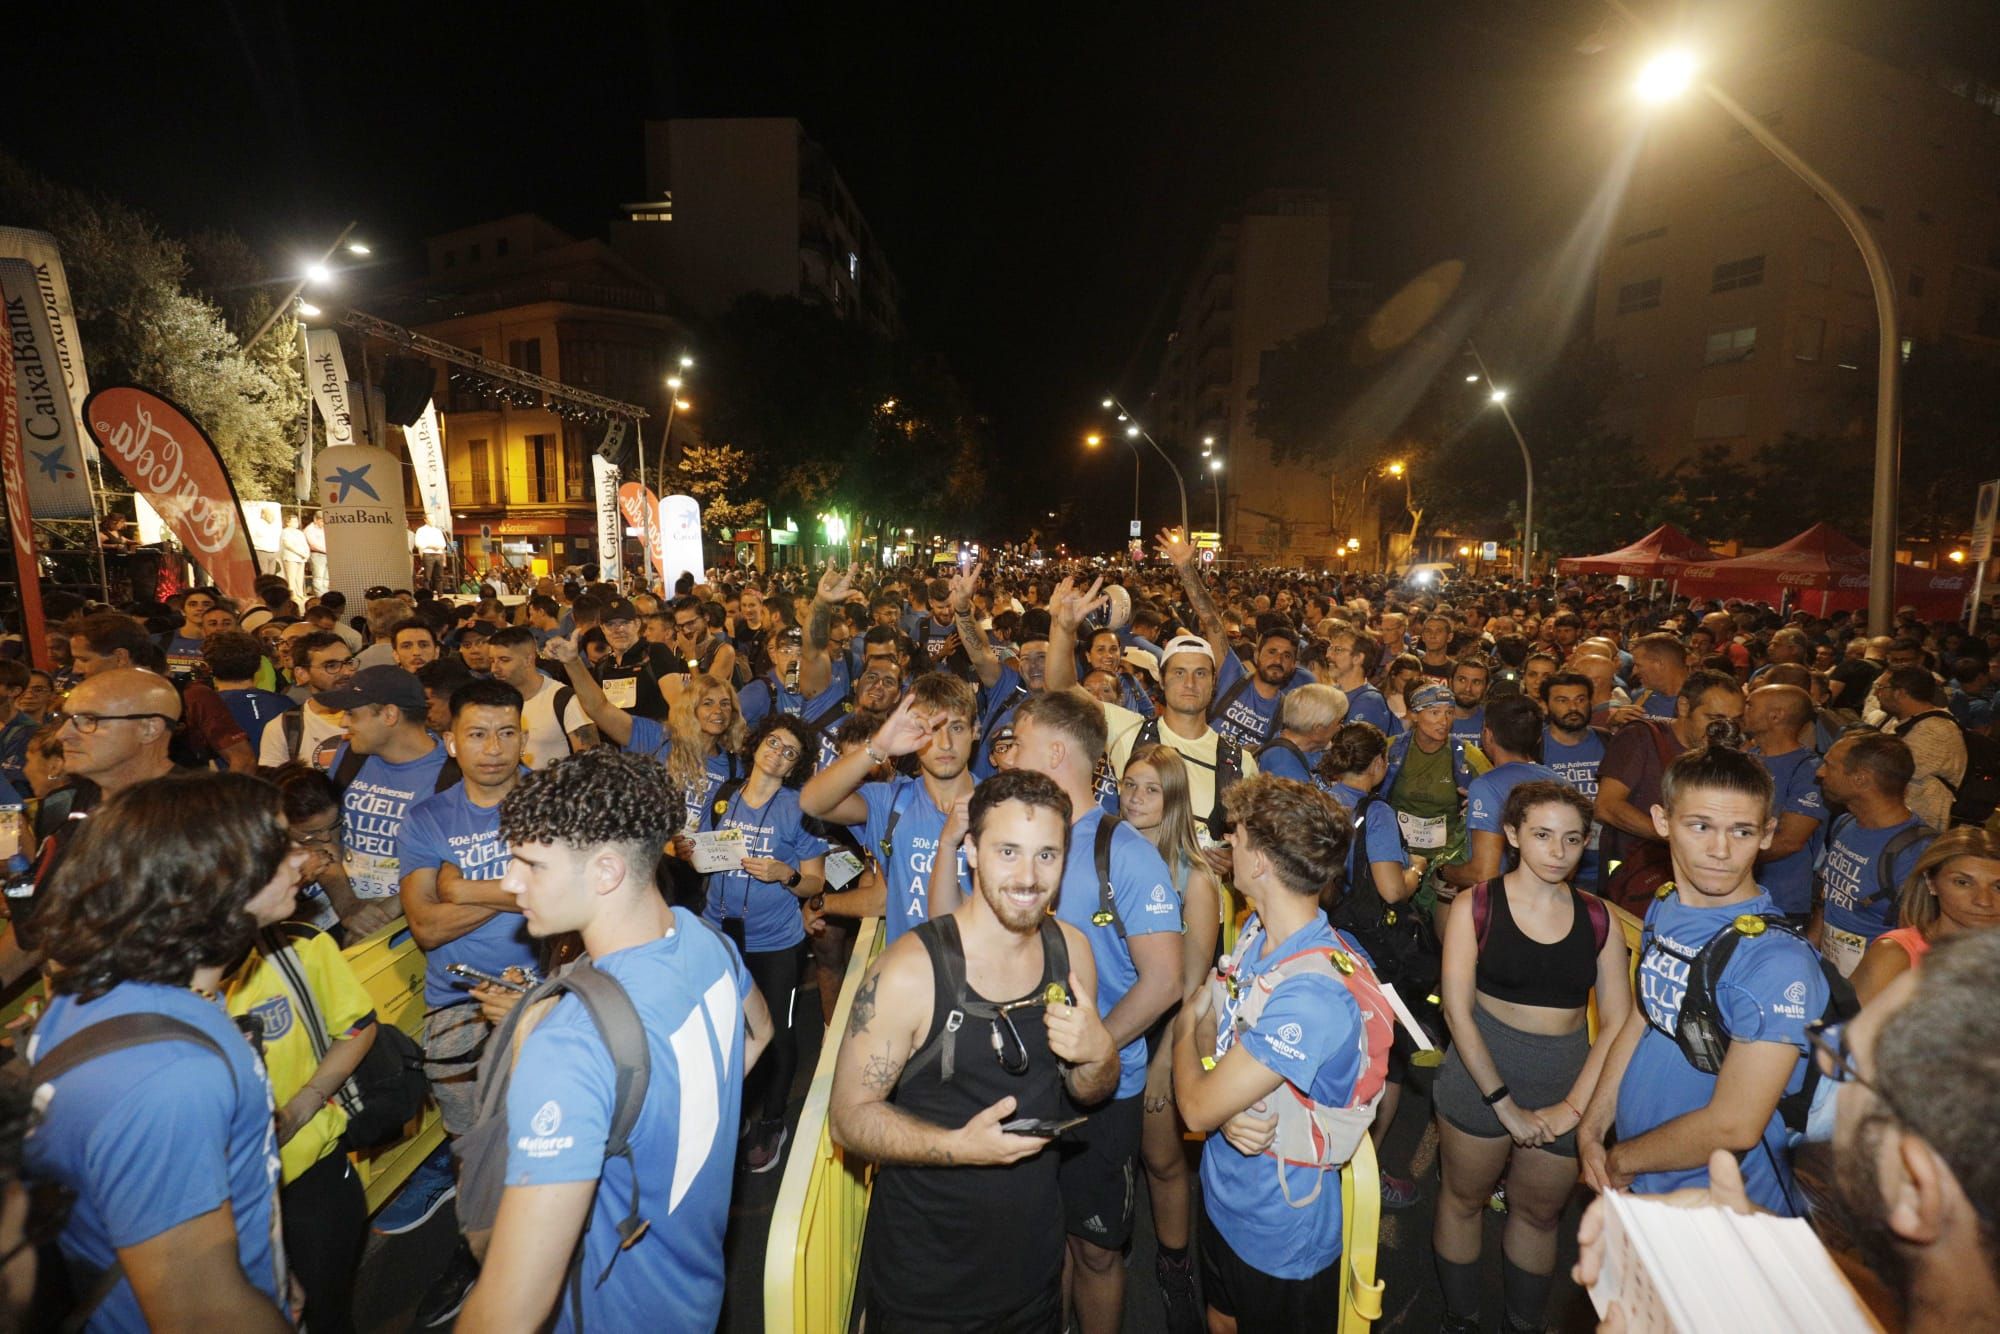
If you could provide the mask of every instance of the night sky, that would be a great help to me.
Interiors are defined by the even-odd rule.
[[[989,420],[1004,460],[1116,496],[1124,473],[1082,453],[1077,443],[1107,386],[1136,403],[1148,383],[1189,266],[1229,210],[1264,185],[1327,186],[1355,206],[1355,276],[1386,293],[1439,258],[1467,259],[1470,286],[1504,309],[1517,282],[1569,231],[1632,125],[1621,95],[1637,47],[1579,54],[1607,11],[1595,0],[1304,0],[1298,3],[1082,3],[998,6],[728,3],[625,5],[188,3],[176,5],[46,6],[5,64],[6,146],[47,174],[141,206],[174,232],[230,227],[277,260],[322,245],[351,217],[390,265],[412,260],[424,234],[518,211],[538,212],[578,235],[601,235],[617,204],[642,196],[641,120],[672,115],[797,115],[828,148],[898,274],[912,336],[943,353]],[[1992,41],[1995,6],[1963,0],[1897,4],[1896,40]],[[1730,3],[1725,12],[1833,32],[1868,3]]]

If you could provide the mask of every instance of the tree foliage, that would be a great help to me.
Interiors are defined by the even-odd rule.
[[[289,317],[280,320],[253,353],[245,355],[240,341],[249,332],[193,287],[195,267],[189,246],[164,234],[148,218],[120,204],[49,181],[0,152],[0,221],[49,232],[60,244],[78,321],[78,333],[92,385],[132,382],[160,392],[180,405],[214,440],[242,500],[289,498],[306,389],[296,357],[298,329]],[[235,239],[210,234],[196,247],[218,288],[230,286],[233,310],[245,319],[254,308],[258,321],[269,310],[269,294],[246,286],[264,278],[247,248]],[[233,271],[221,261],[234,254]]]
[[[684,450],[678,465],[688,493],[700,503],[704,528],[712,532],[747,527],[759,527],[764,523],[765,503],[750,490],[751,468],[743,451],[731,446],[688,445]]]

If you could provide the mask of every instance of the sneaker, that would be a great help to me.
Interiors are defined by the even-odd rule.
[[[775,1168],[781,1160],[783,1148],[788,1138],[788,1129],[782,1121],[759,1121],[753,1126],[752,1135],[744,1150],[744,1165],[752,1174],[762,1174]]]
[[[457,1194],[456,1176],[449,1147],[441,1144],[438,1149],[418,1166],[405,1181],[395,1197],[379,1211],[374,1220],[373,1231],[383,1235],[400,1235],[414,1230],[425,1223]]]
[[[1382,1171],[1379,1175],[1382,1208],[1393,1210],[1402,1210],[1416,1204],[1420,1198],[1419,1188],[1413,1180],[1396,1176]]]
[[[1156,1256],[1156,1274],[1165,1314],[1165,1328],[1168,1334],[1204,1334],[1207,1327],[1205,1314],[1196,1292],[1192,1253],[1185,1253],[1177,1264],[1163,1255]]]
[[[455,1249],[446,1268],[424,1293],[416,1308],[414,1326],[420,1329],[436,1328],[452,1320],[459,1312],[479,1275],[479,1266],[466,1245],[462,1241]]]

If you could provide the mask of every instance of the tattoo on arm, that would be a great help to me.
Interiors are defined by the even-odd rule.
[[[848,1036],[867,1032],[875,1012],[880,974],[876,972],[869,975],[857,990],[851,1010],[849,1023],[846,1032]]]
[[[985,635],[972,611],[968,608],[955,613],[955,624],[962,644],[972,662],[977,665],[995,657]]]
[[[826,651],[830,638],[831,605],[815,597],[810,613],[806,633],[806,643],[816,653],[822,654]]]
[[[861,1075],[863,1087],[871,1091],[885,1096],[893,1090],[904,1065],[884,1055],[870,1055],[867,1060]]]
[[[1212,596],[1191,562],[1179,570],[1182,583],[1204,633],[1204,637],[1213,638],[1226,636],[1226,627]]]

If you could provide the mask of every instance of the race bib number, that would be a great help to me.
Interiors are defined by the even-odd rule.
[[[696,871],[705,874],[733,871],[741,868],[746,854],[746,845],[742,830],[737,828],[696,832],[691,837],[693,848],[692,865]]]
[[[1867,948],[1870,941],[1859,935],[1822,923],[1821,950],[1823,957],[1837,969],[1843,977],[1851,977]]]
[[[863,869],[862,861],[851,849],[839,848],[831,851],[825,857],[825,874],[826,888],[831,891],[839,891],[845,889],[859,877]]]
[[[1430,851],[1446,847],[1448,840],[1447,818],[1443,816],[1423,817],[1398,810],[1396,814],[1399,828],[1406,847],[1418,851]]]
[[[629,710],[635,707],[637,694],[637,677],[616,677],[603,681],[603,689],[610,703],[619,709]]]

